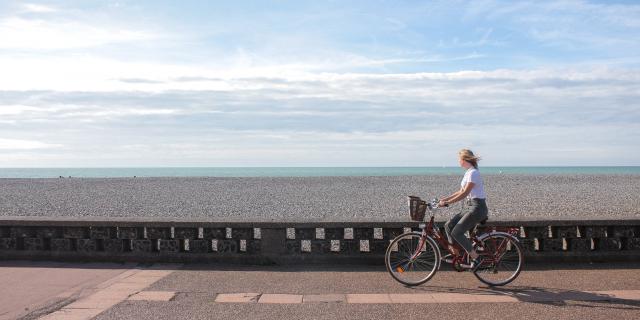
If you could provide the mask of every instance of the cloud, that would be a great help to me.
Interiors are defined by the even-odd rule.
[[[22,5],[22,7],[24,12],[37,13],[49,13],[58,11],[55,7],[39,4],[30,3],[26,3]]]
[[[640,60],[628,55],[638,49],[638,6],[594,4],[580,1],[547,3],[486,1],[470,3],[464,17],[446,1],[388,8],[328,5],[322,8],[236,7],[211,11],[204,20],[178,9],[166,17],[141,6],[80,8],[23,6],[0,17],[0,137],[5,137],[0,166],[20,164],[99,165],[446,165],[450,158],[433,154],[454,154],[461,146],[478,147],[495,163],[544,164],[608,164],[637,164],[637,125],[640,121]]]
[[[429,153],[408,159],[403,156],[417,149],[455,149],[463,145],[480,147],[498,159],[515,159],[523,163],[535,164],[531,159],[548,164],[560,159],[561,149],[575,150],[565,158],[571,163],[607,163],[602,153],[588,157],[593,145],[610,152],[608,157],[620,164],[631,164],[639,155],[622,150],[635,144],[638,137],[637,124],[640,120],[639,75],[632,71],[605,69],[585,71],[562,69],[473,71],[442,73],[392,74],[271,74],[266,77],[231,77],[235,73],[195,76],[185,83],[181,77],[168,77],[161,83],[142,81],[127,84],[130,90],[108,91],[0,91],[0,112],[11,124],[0,126],[0,135],[36,141],[45,132],[52,143],[68,146],[60,161],[87,161],[105,164],[111,160],[126,165],[141,157],[160,165],[180,165],[181,160],[193,165],[236,163],[259,165],[257,159],[267,160],[269,165],[320,163],[328,165],[363,163],[385,165],[397,163],[438,165],[447,159],[433,159]],[[179,90],[203,80],[203,89],[211,79],[224,84],[225,90]],[[96,159],[88,155],[106,153],[116,158]],[[333,160],[323,160],[323,154],[341,154]],[[529,156],[514,156],[513,149]],[[138,152],[122,145],[135,145]]]
[[[77,21],[54,21],[38,19],[27,19],[19,17],[11,17],[0,20],[0,49],[22,49],[43,50],[83,48],[101,46],[114,43],[140,41],[152,39],[154,35],[146,31],[132,30],[93,25]]]
[[[25,150],[42,149],[57,148],[62,147],[62,145],[56,144],[51,144],[38,141],[27,140],[13,139],[8,139],[0,138],[0,150]]]

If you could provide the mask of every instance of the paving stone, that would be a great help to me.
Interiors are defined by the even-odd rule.
[[[618,299],[631,300],[640,301],[640,290],[612,290],[610,291],[592,291],[591,293],[597,294],[599,295],[608,296],[609,298]]]
[[[453,293],[435,293],[431,295],[436,302],[437,303],[463,303],[486,302],[492,303],[495,302],[516,302],[520,301],[516,297],[507,295],[491,294],[475,294]]]
[[[86,298],[76,301],[64,307],[64,309],[101,309],[105,310],[121,302],[124,298],[120,297],[112,299],[108,299],[103,297],[93,297],[91,296]]]
[[[433,294],[389,294],[392,303],[397,303],[401,304],[408,303],[434,303],[436,302],[432,295]]]
[[[167,291],[143,291],[129,297],[129,300],[135,300],[156,301],[169,301],[174,297],[176,293],[175,292]]]
[[[391,303],[391,298],[390,300],[389,294],[347,294],[346,297],[348,303],[353,304],[384,304]]]
[[[95,308],[93,309],[62,309],[55,312],[39,318],[39,320],[87,320],[93,318],[105,310],[101,308]]]
[[[257,302],[260,295],[259,293],[231,293],[229,294],[218,294],[216,297],[215,302],[222,303],[242,303]]]
[[[303,299],[303,303],[342,303],[346,302],[346,298],[344,294],[319,294],[315,295],[304,295]]]
[[[260,303],[283,304],[297,304],[302,303],[303,299],[303,295],[285,294],[262,294],[258,302]]]

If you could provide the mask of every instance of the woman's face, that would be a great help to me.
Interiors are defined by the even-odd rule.
[[[471,164],[464,160],[460,157],[459,158],[459,163],[460,167],[467,169],[471,166]]]

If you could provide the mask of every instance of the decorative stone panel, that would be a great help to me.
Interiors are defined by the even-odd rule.
[[[146,228],[146,238],[149,239],[170,239],[171,237],[171,229],[166,227],[150,227]]]
[[[29,251],[37,251],[44,250],[44,240],[41,238],[24,238],[24,250]]]
[[[11,227],[10,230],[10,237],[13,238],[28,238],[35,237],[35,228],[31,227]]]
[[[87,227],[64,227],[63,230],[63,238],[80,239],[87,238],[89,234],[89,228]]]
[[[90,230],[90,238],[93,239],[109,239],[116,235],[116,230],[118,229],[111,227],[91,227]]]
[[[78,239],[77,242],[77,251],[82,252],[96,252],[98,249],[98,240],[94,239]]]
[[[178,239],[196,239],[198,236],[198,228],[175,228],[175,238]]]
[[[138,239],[142,233],[141,231],[140,233],[140,228],[130,227],[118,227],[118,232],[117,237],[120,239]]]
[[[71,251],[72,249],[72,241],[71,239],[59,238],[55,238],[51,240],[50,244],[52,252],[53,251]]]
[[[62,229],[61,228],[53,227],[40,227],[36,229],[36,237],[41,238],[57,238],[61,237],[62,233]]]
[[[144,239],[146,240],[131,240],[132,251],[138,253],[152,252],[153,250],[153,242],[150,240]]]
[[[124,245],[125,241],[121,239],[104,239],[103,242],[104,249],[106,252],[115,253],[119,253],[124,251],[125,250],[125,246]]]

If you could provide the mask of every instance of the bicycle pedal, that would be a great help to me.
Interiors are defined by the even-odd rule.
[[[441,256],[441,261],[446,262],[444,263],[449,263],[449,264],[453,263],[454,259],[453,261],[453,256],[450,254],[448,254],[446,255],[442,257]]]

